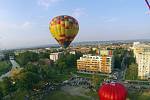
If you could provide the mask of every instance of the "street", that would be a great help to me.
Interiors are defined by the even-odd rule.
[[[12,65],[12,69],[8,72],[0,76],[0,80],[1,82],[3,78],[6,77],[10,77],[11,75],[11,71],[17,68],[17,69],[21,67],[19,65],[15,60],[11,59],[10,60],[10,61]]]

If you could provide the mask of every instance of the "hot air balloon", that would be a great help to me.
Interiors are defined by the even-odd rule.
[[[67,48],[74,39],[77,34],[79,30],[79,26],[77,20],[74,18],[70,16],[65,15],[61,15],[61,16],[54,17],[50,23],[49,28],[52,35],[56,40],[63,48]]]
[[[150,5],[148,1],[149,0],[145,0],[146,3],[149,8],[150,11]]]
[[[98,94],[100,98],[100,100],[126,100],[127,95],[127,91],[125,87],[120,83],[105,83],[99,88],[98,93]]]

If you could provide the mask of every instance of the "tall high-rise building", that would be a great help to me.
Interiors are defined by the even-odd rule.
[[[138,43],[134,43],[133,46],[134,54],[136,58],[136,62],[138,65],[138,77],[142,79],[148,79],[150,76],[150,45],[147,45]]]
[[[106,55],[93,56],[89,54],[90,55],[83,55],[83,57],[79,57],[81,58],[77,60],[77,68],[79,71],[92,72],[98,72],[107,73],[111,73],[113,68],[113,56],[111,52],[111,54],[107,53],[104,54]]]

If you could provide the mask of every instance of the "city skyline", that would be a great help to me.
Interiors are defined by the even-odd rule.
[[[115,40],[141,39],[149,39],[150,35],[149,27],[150,25],[150,13],[148,9],[144,0],[108,0],[110,1],[102,0],[94,0],[94,2],[90,0],[84,0],[80,1],[78,0],[74,1],[64,0],[23,0],[21,1],[17,0],[13,0],[13,3],[9,0],[1,0],[0,7],[0,44],[0,48],[10,48],[27,47],[48,44],[56,44],[57,42],[52,37],[49,31],[49,23],[52,18],[59,15],[70,15],[74,17],[78,20],[80,26],[80,30],[77,36],[73,42],[88,41],[88,40],[92,41]]]

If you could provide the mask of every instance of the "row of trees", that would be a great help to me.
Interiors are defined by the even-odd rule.
[[[113,53],[114,57],[114,67],[120,69],[121,69],[121,65],[123,58],[125,55],[127,51],[128,50],[126,50],[122,48],[119,48],[115,49]]]
[[[115,68],[121,69],[125,69],[120,67],[124,67],[121,65],[124,64],[124,66],[129,67],[129,65],[133,64],[131,63],[135,64],[135,62],[136,64],[134,55],[133,51],[129,51],[123,48],[119,48],[115,49],[113,53],[114,55],[114,60],[115,58],[114,64]]]
[[[137,80],[138,78],[138,65],[136,63],[136,57],[135,59],[133,51],[129,51],[128,53],[127,51],[127,57],[126,55],[125,63],[127,67],[126,74],[125,75],[125,79],[130,80]]]
[[[21,55],[16,56],[16,60],[21,66],[25,66],[26,65],[30,62],[35,62],[39,60],[38,54],[37,53],[27,51],[27,52],[19,54]]]
[[[125,62],[124,62],[126,65],[128,67],[133,64],[136,64],[136,57],[135,59],[133,51],[128,51],[126,54]]]

